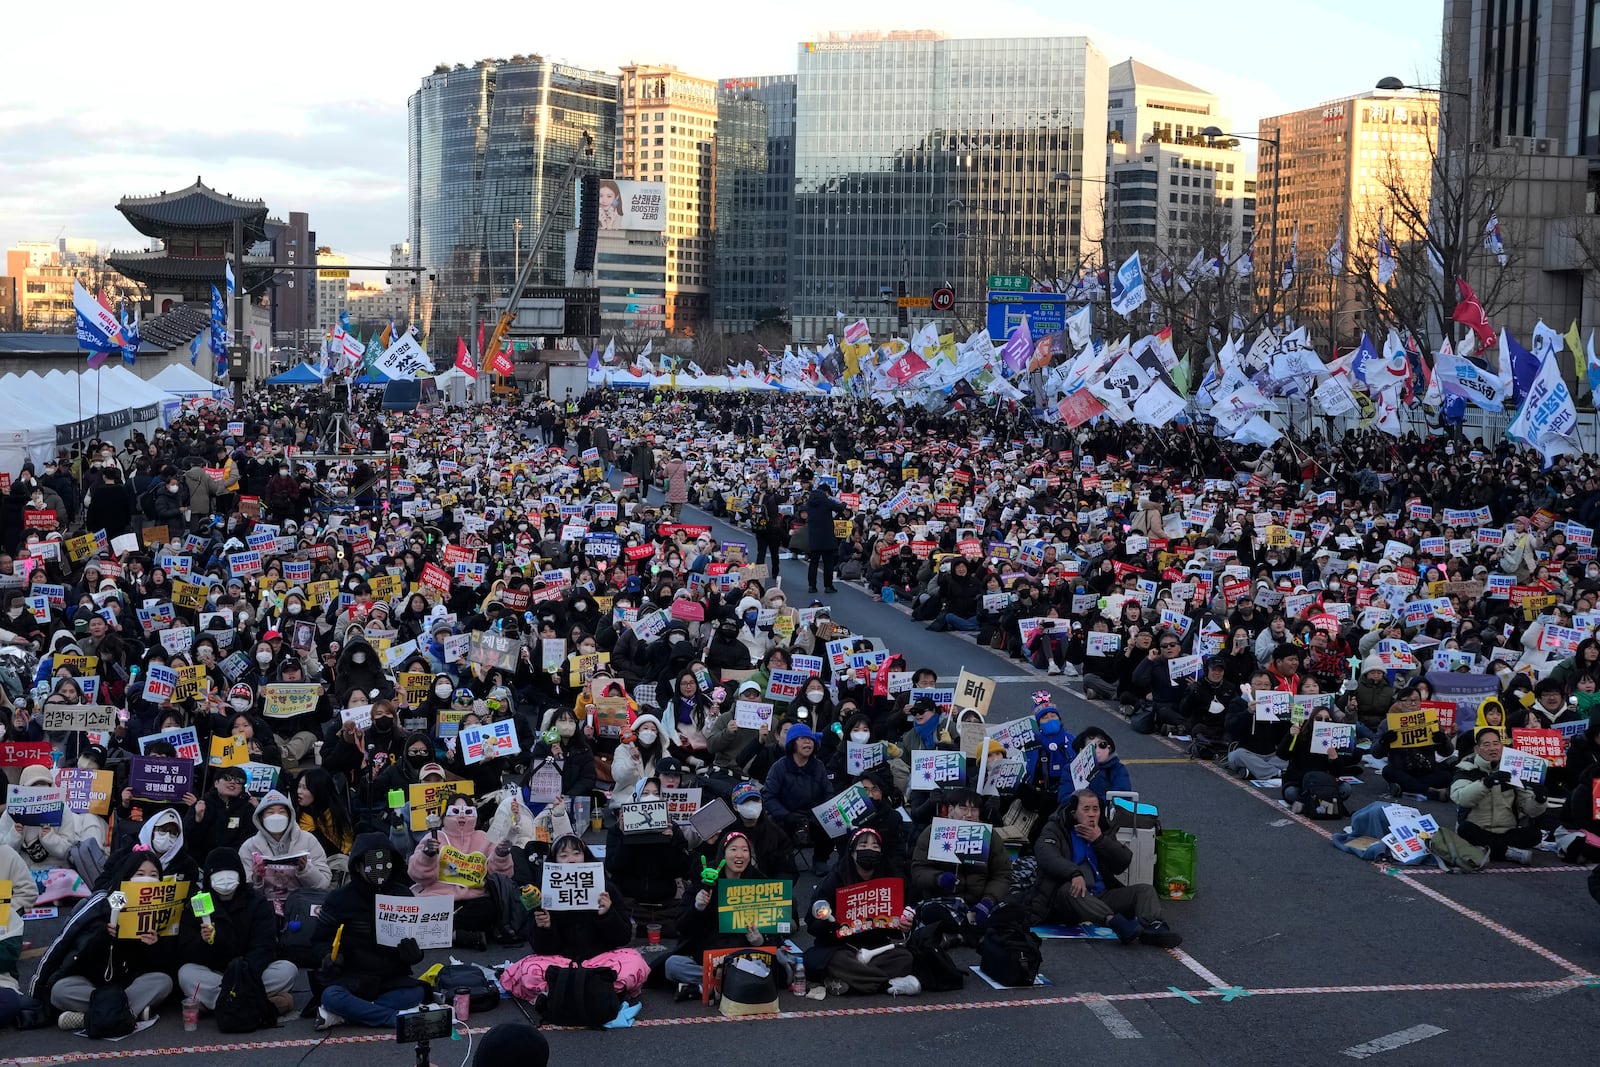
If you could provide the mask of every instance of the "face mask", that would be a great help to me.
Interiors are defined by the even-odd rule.
[[[439,698],[448,698],[452,691],[451,687],[448,684],[435,686],[434,691]]]
[[[564,739],[570,739],[576,733],[576,724],[571,722],[564,722],[557,724],[556,730],[559,736]]]
[[[375,887],[384,885],[389,879],[393,869],[392,861],[385,855],[383,859],[365,862],[359,867],[358,872],[361,878],[368,884]]]
[[[131,882],[155,882],[159,880],[158,877],[146,875],[137,875],[129,879]]]
[[[867,743],[870,738],[870,731],[859,731],[852,731],[851,738],[852,741],[858,743]]]
[[[876,869],[881,863],[881,852],[869,849],[861,849],[854,854],[854,861],[861,870],[869,872]]]
[[[218,894],[227,897],[236,892],[240,884],[240,877],[237,873],[230,871],[221,871],[211,875],[211,889]]]
[[[668,639],[670,644],[675,645],[679,644],[685,639],[683,635],[675,633],[670,635]]]
[[[303,610],[303,606],[298,603],[292,603],[286,609],[287,613],[292,616],[297,616],[301,614]]]
[[[809,690],[805,692],[805,697],[808,702],[815,703],[820,702],[824,696],[824,692]]]
[[[177,845],[177,835],[169,832],[158,832],[151,835],[151,845],[154,851],[163,855]]]
[[[352,654],[352,662],[357,665],[364,664],[368,658],[364,652],[357,652]]]
[[[242,698],[234,698],[229,701],[230,706],[237,711],[245,711],[250,708],[251,703],[248,699]]]
[[[746,820],[754,820],[759,817],[763,809],[762,803],[759,799],[742,803],[737,806],[737,810],[740,817]]]
[[[407,757],[409,764],[413,767],[419,769],[430,761],[430,757],[428,753],[409,753]]]
[[[264,650],[256,653],[255,659],[258,664],[265,666],[271,662],[273,653]]]
[[[388,733],[392,731],[393,727],[393,719],[387,716],[377,717],[372,718],[372,729],[379,733]]]
[[[93,759],[85,757],[79,759],[77,763],[78,769],[91,770],[99,770],[98,766]]]
[[[638,740],[645,745],[650,745],[655,743],[658,737],[657,731],[646,729],[638,732]]]
[[[287,814],[277,813],[267,815],[263,819],[263,827],[270,833],[281,834],[288,828],[289,820]]]

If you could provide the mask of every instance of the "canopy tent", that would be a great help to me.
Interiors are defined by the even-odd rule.
[[[23,463],[31,459],[38,470],[45,461],[54,456],[57,450],[56,425],[51,415],[34,407],[19,397],[9,388],[14,383],[0,378],[0,471],[15,477],[20,471]],[[16,375],[7,375],[6,379],[16,379]]]
[[[83,370],[72,372],[56,369],[46,374],[43,380],[56,391],[58,396],[72,398],[75,403],[81,387],[82,407],[86,417],[92,414],[96,419],[95,433],[120,442],[137,429],[148,436],[155,431],[159,417],[159,405],[154,403],[137,404],[116,387],[116,378],[107,378],[108,368],[93,371]]]
[[[369,367],[366,373],[358,378],[354,379],[353,384],[363,386],[382,386],[393,380],[374,367]]]
[[[175,396],[182,397],[208,397],[219,400],[227,399],[229,393],[227,387],[210,381],[190,368],[180,363],[174,363],[168,365],[150,379],[152,384]]]
[[[301,361],[293,367],[277,375],[267,378],[264,384],[269,385],[314,385],[323,384],[324,378],[309,364]]]
[[[763,378],[716,375],[693,376],[687,373],[672,375],[646,375],[636,376],[626,369],[607,367],[590,373],[588,381],[591,386],[619,388],[674,388],[685,391],[710,390],[758,392],[781,391],[821,392],[814,387],[804,385],[797,380],[786,381],[781,385],[774,385]]]
[[[432,381],[439,395],[445,398],[447,403],[459,405],[465,403],[471,395],[477,381],[453,365],[445,371],[432,377]]]
[[[154,407],[158,425],[164,427],[169,425],[173,416],[181,407],[181,401],[164,390],[140,377],[124,365],[106,366],[100,370],[102,390],[113,389],[138,411]]]

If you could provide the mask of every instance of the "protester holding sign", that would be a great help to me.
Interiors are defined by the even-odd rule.
[[[959,897],[965,905],[970,923],[980,926],[986,923],[993,910],[1010,895],[1012,865],[1003,843],[991,840],[985,832],[985,848],[958,850],[954,861],[942,852],[937,858],[931,854],[936,824],[923,830],[913,847],[909,882],[912,901],[940,897]],[[981,808],[979,795],[970,788],[957,787],[944,790],[939,818],[989,830],[979,822]]]
[[[420,1005],[426,992],[411,975],[411,970],[424,956],[414,937],[404,937],[393,948],[379,943],[377,924],[377,896],[411,897],[410,888],[400,879],[396,853],[382,833],[359,834],[351,851],[350,880],[330,894],[318,914],[312,945],[321,963],[313,975],[313,989],[321,988],[317,1030],[327,1030],[346,1021],[372,1027],[394,1027],[396,1012]]]
[[[777,933],[762,933],[752,921],[746,929],[721,933],[718,920],[717,887],[718,881],[761,880],[767,875],[756,866],[752,842],[741,832],[734,830],[725,835],[717,851],[715,866],[707,869],[718,872],[711,882],[696,877],[686,884],[677,925],[678,941],[660,969],[667,980],[676,984],[676,999],[681,1001],[699,997],[703,970],[702,953],[727,948],[777,946],[785,938]],[[787,986],[790,967],[779,955],[779,987]]]
[[[1450,799],[1461,811],[1456,831],[1468,842],[1490,850],[1491,859],[1504,860],[1509,849],[1530,850],[1542,840],[1542,833],[1533,821],[1546,808],[1546,796],[1542,783],[1523,784],[1501,768],[1503,742],[1500,730],[1485,726],[1474,731],[1474,753],[1458,767],[1450,787]]]
[[[509,878],[513,868],[511,843],[504,841],[493,843],[488,834],[478,828],[478,810],[469,797],[456,796],[447,802],[439,828],[424,836],[411,856],[406,869],[417,895],[448,895],[455,899],[455,945],[480,949],[487,947],[487,933],[495,932],[499,941],[515,940],[515,935],[505,928],[499,907],[487,889],[489,877]]]
[[[1097,796],[1087,789],[1072,793],[1046,824],[1035,849],[1040,878],[1027,902],[1036,922],[1091,923],[1110,927],[1125,945],[1136,941],[1162,948],[1178,947],[1182,939],[1164,922],[1158,895],[1151,884],[1124,885],[1117,879],[1132,863],[1132,851],[1116,839]]]
[[[884,851],[878,834],[869,828],[855,831],[815,889],[805,923],[814,943],[803,955],[808,977],[823,979],[828,995],[890,993],[896,995],[914,995],[921,992],[921,984],[911,973],[914,963],[912,955],[895,937],[910,926],[903,914],[890,925],[857,930],[842,926],[845,902],[851,889],[867,882],[886,880],[902,881]]]
[[[1305,721],[1291,724],[1287,733],[1277,745],[1277,756],[1288,763],[1282,774],[1282,798],[1291,808],[1300,802],[1303,780],[1308,772],[1319,772],[1337,779],[1360,766],[1360,756],[1352,750],[1332,748],[1319,752],[1315,750],[1316,730],[1318,724],[1333,723],[1330,708],[1319,706]],[[1347,800],[1352,793],[1349,782],[1337,782],[1339,800]]]
[[[255,833],[254,815],[260,798],[247,792],[248,773],[240,766],[218,768],[212,775],[212,786],[188,811],[184,819],[184,836],[191,853],[209,855],[214,848],[225,847],[236,851]]]
[[[325,890],[330,886],[331,874],[327,859],[320,842],[300,827],[288,796],[274,790],[262,796],[254,811],[253,820],[258,832],[238,848],[238,852],[249,874],[250,885],[276,906],[298,889]]]
[[[0,924],[0,986],[8,985],[15,990],[19,976],[18,965],[23,945],[24,926],[22,914],[34,905],[38,891],[28,864],[17,851],[7,844],[0,842],[0,883],[7,885],[5,922]],[[5,773],[0,770],[0,788],[4,788]]]
[[[1071,794],[1087,787],[1100,799],[1103,807],[1109,802],[1105,799],[1109,792],[1127,792],[1133,789],[1130,774],[1117,755],[1115,741],[1103,728],[1090,726],[1079,733],[1073,741],[1074,749],[1079,756],[1089,751],[1093,752],[1092,762],[1080,782],[1074,774],[1063,775],[1059,800],[1064,803]]]
[[[215,1010],[225,974],[238,959],[261,980],[269,1000],[280,1016],[292,1011],[292,993],[300,968],[282,957],[278,942],[278,920],[271,903],[248,884],[238,852],[227,848],[216,848],[208,853],[204,867],[205,903],[200,895],[191,896],[190,907],[185,908],[178,939],[178,982],[185,995],[196,995],[205,1011]]]

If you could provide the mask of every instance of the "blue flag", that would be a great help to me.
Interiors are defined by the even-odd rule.
[[[225,272],[226,290],[229,297],[233,296],[235,292],[235,277],[230,263],[224,262]]]
[[[123,328],[123,339],[122,350],[124,362],[130,366],[135,363],[141,341],[138,321],[129,319],[126,303],[124,303],[121,312],[120,320]]]
[[[1510,355],[1510,360],[1514,386],[1514,403],[1521,406],[1540,369],[1540,362],[1533,354],[1514,340],[1507,331],[1504,335],[1506,342],[1506,350]]]
[[[197,333],[190,343],[189,348],[191,359],[191,367],[196,366],[200,348],[203,331]]]
[[[227,352],[227,340],[225,308],[223,298],[213,284],[212,288],[211,324],[209,342],[210,349],[214,357],[217,376],[225,373],[228,365]]]

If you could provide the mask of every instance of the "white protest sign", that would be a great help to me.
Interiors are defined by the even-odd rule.
[[[455,900],[453,896],[420,896],[414,897],[379,895],[375,897],[375,922],[376,944],[386,947],[396,947],[404,939],[413,938],[421,949],[450,948],[453,940],[453,919]]]
[[[770,725],[774,709],[771,703],[758,701],[740,700],[735,703],[735,723],[737,727],[759,730],[766,728]]]
[[[1074,790],[1080,790],[1088,787],[1089,782],[1094,772],[1097,751],[1093,744],[1086,744],[1083,748],[1073,759],[1069,768],[1070,775]]]
[[[543,865],[541,891],[543,909],[550,911],[597,911],[599,907],[599,895],[605,888],[604,863],[561,863],[549,862]]]
[[[1355,729],[1353,724],[1346,724],[1316,721],[1312,725],[1312,736],[1310,746],[1310,753],[1326,755],[1331,751],[1349,752],[1354,749]]]
[[[1550,763],[1543,758],[1518,749],[1506,747],[1502,749],[1502,755],[1499,765],[1499,770],[1506,771],[1523,786],[1541,783],[1545,778]]]

